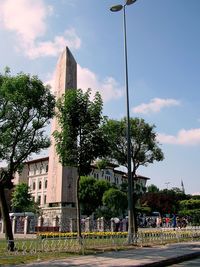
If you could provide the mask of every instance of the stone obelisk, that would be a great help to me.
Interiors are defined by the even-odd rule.
[[[76,168],[68,167],[63,167],[59,161],[59,158],[56,152],[55,141],[52,134],[55,130],[60,129],[56,118],[54,118],[51,125],[51,144],[49,155],[48,185],[47,190],[47,203],[48,207],[45,211],[46,215],[50,218],[57,216],[61,220],[66,217],[71,218],[76,218],[76,210],[75,206],[76,200],[76,179],[77,177]],[[63,95],[67,90],[72,88],[77,90],[77,64],[69,49],[67,47],[60,56],[56,68],[55,76],[54,93],[57,99]]]

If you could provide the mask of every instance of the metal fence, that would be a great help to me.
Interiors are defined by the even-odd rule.
[[[77,232],[77,220],[73,218],[64,217],[60,218],[56,215],[51,221],[49,217],[40,216],[37,218],[33,216],[11,216],[11,220],[12,228],[14,234],[25,233],[23,234],[38,232]],[[120,220],[117,218],[111,218],[110,220],[106,220],[103,217],[95,219],[89,217],[87,218],[81,219],[81,228],[82,232],[118,232],[118,231],[122,232],[126,232],[128,229],[128,222],[127,218]],[[147,224],[146,227],[142,226],[138,224],[139,227],[150,228],[156,228],[155,217],[154,220],[154,224],[150,219],[150,224]],[[3,221],[0,221],[0,233],[3,233],[4,231]],[[161,226],[168,226],[167,229],[168,229],[172,226],[169,224],[164,224]]]
[[[51,253],[79,253],[83,254],[88,251],[103,251],[106,249],[114,249],[116,250],[127,247],[127,233],[123,232],[111,232],[106,234],[102,233],[95,233],[85,234],[81,240],[73,236],[64,237],[64,234],[56,236],[55,234],[54,238],[46,236],[46,238],[39,236],[33,239],[15,239],[15,247],[14,251],[7,251],[7,242],[4,240],[0,240],[0,264],[3,259],[13,258],[19,255],[19,256],[34,255],[39,258],[43,255]],[[152,230],[139,230],[136,236],[132,236],[133,245],[138,246],[146,246],[170,243],[171,242],[194,241],[200,241],[200,228],[194,227],[174,230],[172,229]]]

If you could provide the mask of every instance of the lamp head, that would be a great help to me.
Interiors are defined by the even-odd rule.
[[[126,0],[126,5],[129,5],[133,4],[138,0]]]
[[[121,5],[114,5],[116,6],[112,6],[110,9],[110,11],[115,12],[121,11],[120,10],[124,7]]]

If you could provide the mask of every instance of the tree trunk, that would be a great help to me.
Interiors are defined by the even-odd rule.
[[[76,188],[76,198],[77,214],[77,236],[80,242],[81,242],[82,237],[81,232],[81,215],[80,208],[79,193],[79,186],[80,176],[78,172],[78,174]]]
[[[4,223],[5,231],[5,235],[6,239],[8,242],[8,250],[13,251],[14,251],[14,237],[13,237],[11,221],[9,216],[9,212],[7,203],[5,195],[5,190],[3,186],[1,184],[0,189],[0,206]]]

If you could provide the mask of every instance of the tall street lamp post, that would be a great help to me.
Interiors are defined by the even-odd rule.
[[[125,78],[126,98],[126,106],[127,112],[126,116],[127,124],[127,159],[128,179],[128,244],[133,243],[133,240],[136,229],[134,214],[133,192],[133,182],[131,170],[131,150],[130,129],[130,121],[129,102],[129,98],[128,77],[128,69],[127,50],[127,46],[126,25],[126,6],[128,6],[135,3],[137,1],[135,0],[125,0],[125,4],[123,5],[116,5],[111,7],[109,11],[116,12],[117,12],[123,9],[123,19],[124,39],[124,47],[125,67]]]

